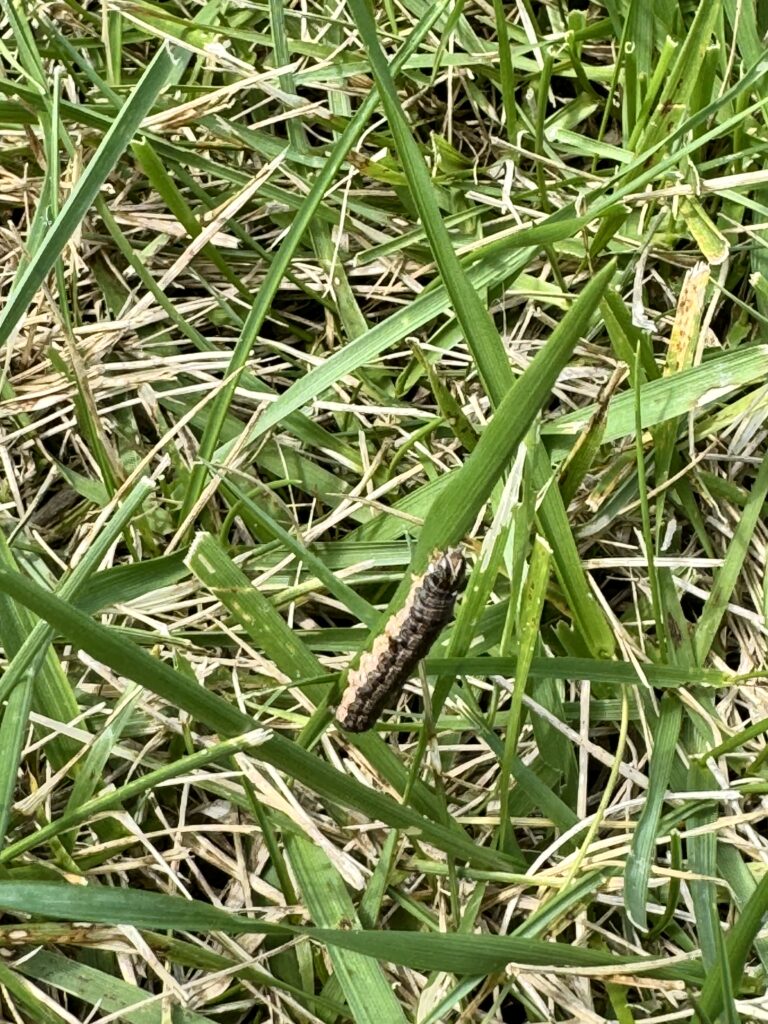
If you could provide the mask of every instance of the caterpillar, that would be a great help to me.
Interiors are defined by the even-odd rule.
[[[336,713],[337,723],[349,732],[363,732],[372,728],[384,710],[395,702],[408,678],[417,664],[427,653],[451,617],[456,600],[464,585],[466,563],[460,548],[455,548],[442,553],[436,552],[423,574],[415,577],[403,606],[389,618],[382,631],[376,638],[370,651],[363,654],[357,668],[349,672],[347,685]]]

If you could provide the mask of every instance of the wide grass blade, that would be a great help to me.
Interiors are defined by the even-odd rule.
[[[55,919],[72,919],[119,924],[128,922],[139,928],[171,929],[198,932],[210,929],[227,933],[287,934],[301,932],[329,944],[395,963],[407,963],[425,970],[444,970],[459,974],[488,973],[514,963],[543,967],[596,968],[613,967],[618,974],[636,972],[654,978],[701,983],[704,974],[696,964],[682,963],[670,965],[651,959],[645,967],[642,958],[610,955],[598,950],[511,936],[340,930],[281,926],[234,914],[198,901],[137,890],[117,890],[105,887],[81,887],[61,883],[0,881],[0,906],[7,911],[38,914]]]
[[[615,271],[614,264],[608,264],[589,281],[525,372],[505,395],[494,416],[483,432],[476,446],[459,471],[453,474],[440,499],[434,502],[422,528],[412,563],[415,571],[419,571],[426,563],[433,549],[443,550],[463,539],[492,490],[510,464],[516,450],[548,396],[560,372],[580,338],[587,330],[604,291],[609,285]]]
[[[320,927],[334,929],[359,926],[356,911],[345,885],[329,859],[319,847],[300,836],[288,836],[287,841],[288,854],[301,891],[313,920]],[[368,956],[329,945],[328,954],[334,967],[333,978],[337,979],[343,992],[353,1019],[361,1024],[378,1024],[382,1021],[405,1022],[406,1018],[380,966]]]

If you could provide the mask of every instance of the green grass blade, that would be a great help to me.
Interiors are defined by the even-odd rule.
[[[283,673],[294,679],[325,675],[325,669],[308,650],[299,637],[269,601],[254,587],[245,575],[228,556],[215,538],[208,534],[201,534],[193,542],[187,560],[188,567],[234,616],[250,636]]]
[[[93,1014],[109,1015],[132,1024],[166,1024],[164,1009],[145,989],[90,964],[71,960],[58,952],[41,950],[21,965],[20,972],[23,977],[36,979],[52,991],[64,993],[90,1007]],[[204,1015],[188,1007],[173,1006],[173,1024],[213,1024],[215,1018]],[[62,1017],[56,1017],[57,1024],[61,1024]]]
[[[101,187],[174,72],[186,62],[187,55],[162,44],[139,82],[105,134],[94,156],[45,236],[34,256],[16,282],[8,299],[0,312],[0,347],[7,342],[19,324],[28,306],[66,244],[95,200]]]
[[[536,355],[525,372],[508,392],[481,436],[476,447],[458,472],[453,474],[439,501],[434,503],[424,523],[413,559],[414,572],[423,567],[433,549],[443,550],[463,539],[477,514],[508,465],[547,397],[558,375],[581,336],[587,329],[603,294],[615,273],[612,263],[593,276],[553,332],[548,342]]]
[[[553,558],[558,580],[566,596],[568,604],[581,636],[588,650],[597,657],[610,657],[615,649],[615,640],[609,624],[589,586],[563,500],[556,482],[551,479],[552,473],[543,445],[538,444],[532,453],[534,483],[539,494],[543,494],[539,505],[538,516],[542,531],[553,552]]]
[[[641,422],[644,430],[674,417],[681,416],[719,400],[751,383],[761,380],[768,357],[768,346],[757,345],[743,349],[737,349],[718,359],[681,372],[671,377],[647,382],[640,389]],[[598,407],[595,403],[574,414],[569,414],[543,426],[542,433],[555,456],[570,449],[570,437],[581,433]],[[614,397],[609,403],[603,441],[607,443],[632,434],[635,428],[634,415],[634,393],[629,392]]]
[[[456,314],[473,355],[486,390],[496,407],[512,385],[514,379],[503,344],[490,315],[466,276],[456,255],[440,214],[429,173],[403,113],[388,66],[380,46],[372,13],[365,0],[348,0],[369,57],[383,107],[409,184],[410,192]]]
[[[500,849],[506,849],[509,826],[508,807],[512,761],[516,754],[522,722],[523,698],[535,649],[538,643],[542,614],[550,570],[551,549],[541,537],[534,538],[520,612],[519,644],[510,714],[507,724],[499,782],[500,819],[499,842]]]
[[[248,732],[252,726],[252,720],[221,697],[202,688],[187,677],[126,640],[115,631],[99,624],[23,578],[6,572],[0,572],[0,590],[25,605],[97,660],[155,692],[171,706],[180,708],[225,736]],[[389,795],[370,789],[282,737],[275,735],[261,746],[262,757],[287,774],[333,802],[357,807],[369,816],[401,829],[415,828],[425,840],[450,849],[455,856],[487,865],[509,865],[502,855],[478,846],[460,830],[431,822],[418,813],[400,805]]]
[[[332,929],[359,926],[356,911],[343,881],[326,854],[316,845],[297,835],[287,836],[287,847],[292,866],[312,919],[319,927]],[[353,1020],[358,1024],[378,1024],[382,1021],[405,1022],[406,1018],[383,971],[374,960],[361,954],[330,945],[328,953],[334,968],[334,977],[338,979]]]
[[[136,927],[165,930],[169,928],[194,932],[212,930],[227,933],[285,934],[298,931],[323,942],[395,963],[409,963],[425,970],[445,970],[462,975],[492,972],[515,962],[532,966],[628,968],[655,978],[701,983],[704,974],[696,964],[655,965],[644,972],[642,958],[606,954],[599,950],[512,936],[340,930],[313,928],[296,929],[272,924],[233,914],[201,902],[141,890],[74,886],[63,883],[11,881],[0,880],[0,906],[7,910],[43,915],[47,919],[68,919],[117,924],[129,922]]]
[[[674,695],[668,694],[662,700],[654,740],[653,756],[651,762],[648,789],[642,811],[633,837],[625,871],[625,900],[627,915],[634,926],[643,932],[647,930],[647,897],[653,859],[655,855],[661,812],[672,769],[676,745],[679,737],[682,715],[680,703]]]
[[[726,950],[733,988],[737,990],[748,957],[753,944],[758,936],[768,908],[768,874],[763,876],[725,939]],[[712,971],[708,974],[700,995],[699,1005],[711,1020],[716,1020],[723,1007],[724,990],[720,971]]]
[[[221,390],[211,411],[208,427],[200,445],[199,462],[192,476],[180,514],[182,522],[199,498],[206,472],[205,461],[220,461],[220,453],[216,452],[223,421],[245,363],[298,246],[347,154],[360,136],[377,102],[377,95],[372,90],[336,143],[292,222],[288,232],[273,260],[242,330],[228,368],[226,385]],[[443,9],[442,5],[435,5],[411,35],[395,62],[396,66],[416,50],[421,41]],[[302,400],[289,411],[295,411],[303,405]],[[287,414],[280,409],[279,418]]]
[[[483,975],[504,969],[511,964],[524,964],[532,966],[582,968],[587,972],[589,967],[614,967],[618,974],[623,966],[651,977],[701,983],[703,972],[698,964],[657,965],[643,972],[642,958],[609,955],[597,949],[583,948],[569,944],[508,936],[490,935],[433,934],[389,931],[363,932],[315,929],[310,932],[317,939],[396,963],[407,963],[420,969],[445,971],[459,975],[474,974]]]
[[[763,505],[768,495],[768,459],[763,459],[757,472],[751,492],[734,531],[722,566],[716,575],[710,592],[698,622],[694,639],[694,647],[697,660],[702,663],[708,655],[724,613],[744,564],[749,544],[761,515]]]

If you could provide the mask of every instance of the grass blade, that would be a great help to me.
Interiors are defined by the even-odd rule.
[[[143,119],[152,108],[162,90],[172,76],[187,60],[187,55],[162,44],[140,81],[110,126],[91,161],[48,231],[44,239],[16,282],[8,299],[0,312],[0,347],[6,344],[19,324],[28,306],[65,246],[94,202],[105,180],[130,142]]]

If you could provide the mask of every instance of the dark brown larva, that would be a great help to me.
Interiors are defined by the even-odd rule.
[[[390,617],[383,630],[377,637],[370,651],[362,655],[358,668],[350,671],[347,686],[336,713],[336,719],[343,728],[352,732],[362,732],[371,728],[384,710],[394,702],[416,665],[426,654],[451,617],[456,600],[463,586],[466,564],[460,549],[456,548],[435,556],[423,574],[415,578],[405,602],[400,610]]]

